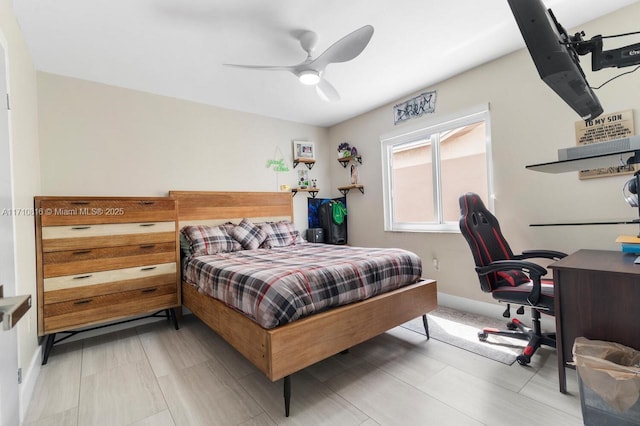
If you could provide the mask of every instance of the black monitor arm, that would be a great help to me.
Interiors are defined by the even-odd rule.
[[[603,50],[603,36],[597,35],[588,40],[583,40],[584,32],[580,32],[569,38],[570,44],[574,47],[576,52],[580,55],[592,54],[592,70],[597,71],[609,67],[615,67],[619,68],[636,65],[640,64],[640,43],[637,43],[616,49],[608,50]]]
[[[593,37],[590,42],[593,43],[592,60],[592,70],[597,71],[603,68],[610,67],[615,67],[620,68],[640,64],[640,43],[629,45],[621,48],[604,51],[603,50],[602,36],[598,35]]]

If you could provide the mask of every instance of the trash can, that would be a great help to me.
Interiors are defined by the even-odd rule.
[[[631,348],[617,343],[587,339],[583,337],[579,337],[574,340],[573,354],[578,373],[579,386],[583,420],[585,425],[614,426],[640,425],[640,351]]]

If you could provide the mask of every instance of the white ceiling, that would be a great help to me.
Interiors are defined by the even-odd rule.
[[[322,126],[332,125],[390,102],[395,102],[437,82],[523,47],[524,43],[505,0],[186,0],[14,0],[14,9],[37,70],[288,120]],[[341,101],[330,103],[320,100],[312,87],[302,85],[293,74],[282,71],[261,71],[224,67],[223,63],[270,65],[292,65],[303,61],[306,55],[292,34],[303,29],[315,31],[320,39],[314,57],[345,35],[367,24],[373,25],[375,32],[369,44],[362,54],[350,62],[329,65],[323,75],[339,92]],[[633,0],[545,0],[561,24],[568,29],[637,1]]]

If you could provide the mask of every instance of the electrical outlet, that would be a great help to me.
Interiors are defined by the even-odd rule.
[[[432,259],[433,265],[435,270],[438,271],[439,269],[439,259],[435,258]]]

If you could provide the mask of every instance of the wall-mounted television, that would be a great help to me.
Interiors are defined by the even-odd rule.
[[[507,0],[523,37],[527,48],[542,80],[562,98],[582,119],[589,120],[595,118],[603,112],[603,108],[587,81],[579,62],[579,56],[571,41],[563,27],[557,22],[551,10],[546,8],[541,0]]]

